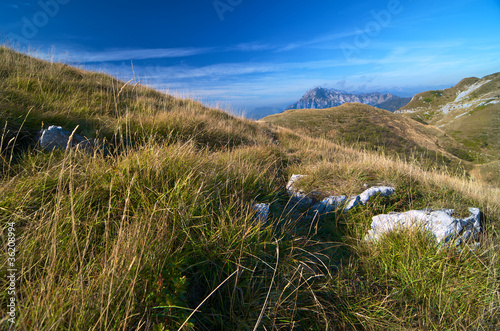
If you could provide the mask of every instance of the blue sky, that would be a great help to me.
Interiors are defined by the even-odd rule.
[[[454,85],[462,78],[473,76],[479,77],[500,71],[500,0],[457,0],[451,1],[409,0],[357,1],[313,0],[309,2],[292,0],[165,0],[161,1],[30,0],[1,0],[0,5],[0,36],[16,41],[34,50],[42,57],[52,54],[56,59],[95,70],[107,72],[126,80],[134,77],[144,83],[176,95],[195,98],[209,104],[217,104],[236,112],[267,106],[282,107],[299,99],[308,89],[318,86],[341,89],[353,92],[389,91],[403,96],[429,89]]]

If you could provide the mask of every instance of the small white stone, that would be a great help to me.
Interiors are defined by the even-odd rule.
[[[290,179],[286,186],[287,192],[290,197],[298,204],[310,206],[313,202],[313,199],[307,196],[307,194],[301,190],[296,188],[294,185],[297,180],[303,177],[306,177],[306,175],[299,175],[293,174]]]
[[[270,204],[266,203],[258,203],[253,205],[253,210],[256,211],[255,219],[259,221],[262,224],[266,222],[267,222],[269,214]]]
[[[384,197],[388,197],[395,193],[395,189],[391,187],[381,186],[375,186],[377,187],[372,187],[366,190],[359,195],[362,204],[366,204],[369,200],[372,197],[379,194]]]

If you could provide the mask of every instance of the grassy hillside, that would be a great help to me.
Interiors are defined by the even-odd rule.
[[[455,86],[444,90],[424,92],[416,95],[408,105],[399,110],[410,117],[436,126],[465,146],[465,150],[473,162],[482,164],[499,160],[500,150],[500,72],[481,78],[465,78]]]
[[[192,101],[176,99],[139,85],[117,81],[111,77],[29,57],[0,47],[0,116],[2,128],[0,192],[1,245],[6,248],[8,223],[15,222],[16,245],[16,330],[296,330],[357,329],[497,329],[500,325],[498,306],[500,301],[498,220],[500,216],[500,190],[469,179],[363,150],[342,146],[320,136],[241,119]],[[439,247],[424,233],[395,233],[372,245],[362,240],[375,214],[424,208],[456,208],[461,215],[469,205],[481,208],[484,231],[479,249]],[[368,203],[346,214],[337,212],[310,219],[299,209],[291,208],[284,187],[291,174],[306,174],[308,179],[297,185],[321,190],[323,194],[359,194],[365,185],[385,184],[395,186],[396,195]],[[90,154],[78,149],[46,152],[33,143],[38,129],[57,124],[86,136],[103,140],[108,151]],[[256,202],[271,203],[270,219],[263,227],[255,223],[252,206]],[[0,296],[1,328],[8,329],[7,304],[11,297],[5,290]],[[8,252],[4,249],[0,265],[0,286],[7,289]]]
[[[337,107],[326,109],[312,109],[290,110],[280,114],[272,115],[262,119],[263,122],[289,128],[299,132],[317,137],[326,138],[336,142],[350,145],[355,144],[361,147],[403,157],[412,158],[422,166],[426,167],[445,166],[455,170],[469,167],[468,163],[458,158],[448,151],[454,149],[459,149],[460,145],[448,137],[440,130],[432,126],[425,125],[412,119],[364,104],[347,103]]]
[[[378,108],[385,109],[390,111],[393,112],[405,106],[410,102],[412,98],[406,97],[402,98],[401,98],[389,100],[381,103],[377,105]]]
[[[28,145],[35,132],[52,124],[56,124],[72,130],[78,125],[77,133],[92,138],[104,139],[113,146],[126,145],[153,139],[162,142],[179,142],[192,141],[200,147],[219,148],[230,146],[257,144],[262,139],[269,141],[269,137],[262,133],[263,128],[251,122],[235,118],[220,110],[209,109],[194,101],[177,99],[136,84],[121,82],[104,74],[88,72],[62,64],[43,62],[12,51],[6,48],[0,48],[0,121],[6,125],[4,144],[20,132],[16,147],[21,147],[21,143]]]

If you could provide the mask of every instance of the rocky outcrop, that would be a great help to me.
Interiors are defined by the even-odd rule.
[[[86,150],[91,150],[93,146],[92,142],[84,137],[74,133],[72,137],[72,132],[67,131],[58,126],[53,125],[48,127],[48,129],[44,129],[39,132],[39,137],[38,142],[42,148],[46,150],[51,151],[55,149],[61,150],[65,150],[69,147],[77,147]]]
[[[371,228],[364,239],[368,241],[376,241],[389,232],[401,229],[412,229],[429,231],[438,243],[444,243],[455,242],[457,246],[473,238],[477,238],[481,231],[480,212],[479,208],[469,208],[471,215],[463,219],[453,217],[454,209],[424,210],[413,210],[401,213],[392,213],[373,216]],[[330,196],[314,204],[314,199],[296,186],[297,180],[307,176],[293,174],[286,186],[287,192],[295,206],[300,205],[310,208],[307,216],[312,217],[341,210],[345,213],[357,206],[364,205],[374,197],[389,197],[395,193],[395,189],[387,186],[376,186],[367,189],[359,195],[349,197],[345,195],[337,196]],[[269,204],[256,204],[253,209],[257,212],[256,217],[261,223],[266,221],[269,213]]]
[[[393,213],[378,215],[373,217],[371,227],[365,239],[369,241],[374,241],[379,239],[386,233],[400,229],[412,229],[429,231],[434,237],[438,243],[447,243],[456,239],[456,244],[459,245],[463,242],[477,236],[481,232],[480,215],[480,210],[477,208],[469,208],[471,215],[463,219],[456,219],[451,216],[455,213],[453,209],[448,209],[432,210],[428,209],[424,210],[413,210],[402,213]]]
[[[395,193],[395,189],[391,187],[383,186],[375,186],[377,187],[372,187],[366,190],[359,195],[349,197],[345,196],[332,196],[325,199],[313,206],[313,210],[317,211],[319,213],[327,213],[335,210],[340,207],[344,205],[343,209],[345,213],[346,212],[355,207],[361,205],[365,205],[372,197],[377,196],[388,197]]]

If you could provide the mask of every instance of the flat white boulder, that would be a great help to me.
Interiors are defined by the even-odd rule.
[[[475,235],[481,232],[480,215],[480,210],[477,208],[469,208],[471,215],[463,219],[456,219],[451,216],[455,213],[453,209],[448,209],[432,210],[428,209],[424,210],[414,210],[402,213],[392,213],[373,216],[372,221],[371,228],[365,238],[367,241],[376,241],[383,235],[389,232],[400,229],[412,229],[429,231],[435,238],[438,243],[445,242],[458,238],[457,245]]]

